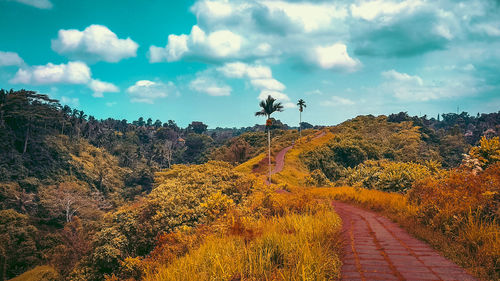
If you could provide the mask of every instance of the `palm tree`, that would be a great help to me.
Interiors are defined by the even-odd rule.
[[[281,103],[280,102],[274,103],[277,100],[275,99],[269,95],[266,100],[262,100],[259,104],[259,105],[262,109],[254,114],[256,115],[254,116],[266,116],[267,118],[266,123],[266,127],[268,134],[268,149],[269,181],[269,185],[271,182],[271,157],[270,142],[271,144],[270,135],[270,127],[272,124],[271,118],[271,114],[275,112],[279,112],[283,111],[283,107]]]
[[[303,99],[299,99],[297,104],[299,107],[300,116],[299,127],[299,134],[301,138],[301,122],[302,124],[301,118],[301,114],[303,111],[303,109],[307,107],[305,101]]]

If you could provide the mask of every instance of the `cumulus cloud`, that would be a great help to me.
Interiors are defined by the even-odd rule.
[[[361,1],[351,5],[351,11],[353,18],[352,27],[350,31],[350,42],[356,55],[391,57],[406,57],[422,55],[433,51],[446,49],[452,40],[465,36],[463,33],[467,15],[461,16],[457,9],[458,5],[446,0],[433,2],[417,0],[392,1],[388,0],[377,0],[373,1]]]
[[[29,84],[33,85],[52,84],[78,84],[87,86],[94,92],[93,97],[102,97],[104,92],[117,92],[120,90],[114,84],[92,79],[91,69],[85,63],[78,61],[73,61],[66,64],[57,64],[49,63],[45,65],[29,66],[24,68],[20,68],[15,75],[9,82],[15,84]]]
[[[156,82],[147,80],[140,80],[126,90],[130,97],[132,102],[153,104],[156,100],[164,98],[173,93],[177,91],[175,86],[173,82],[164,83],[160,82]]]
[[[461,76],[457,75],[452,79],[435,79],[431,82],[426,82],[420,77],[416,75],[410,75],[405,73],[401,73],[394,70],[391,70],[380,73],[385,80],[378,91],[390,93],[399,100],[410,101],[419,101],[423,102],[433,100],[443,99],[471,95],[475,94],[478,90],[478,80],[470,76]]]
[[[85,84],[89,82],[91,78],[91,72],[89,67],[83,62],[76,61],[74,62],[69,62],[66,64],[60,64],[58,65],[50,63],[42,65],[19,69],[13,79],[10,80],[11,83],[32,84],[52,84],[56,83],[79,84]]]
[[[354,71],[362,64],[357,60],[351,58],[347,52],[347,45],[340,43],[336,43],[331,45],[325,46],[318,46],[313,49],[311,55],[311,60],[319,67],[323,69],[335,69],[349,71]]]
[[[113,92],[119,92],[119,88],[115,85],[111,83],[98,80],[92,80],[89,84],[89,88],[94,91],[93,96],[96,97],[103,97],[103,93],[108,92],[108,93]]]
[[[80,105],[79,100],[79,98],[74,98],[63,96],[62,96],[60,100],[62,104],[65,104],[70,106],[77,107]]]
[[[262,90],[259,95],[258,98],[260,100],[264,100],[269,96],[273,97],[274,98],[279,101],[290,101],[290,98],[285,94],[281,92],[268,90]]]
[[[3,66],[18,66],[23,64],[24,63],[22,59],[17,53],[13,52],[6,52],[0,51],[0,67]]]
[[[264,79],[254,79],[250,80],[250,82],[255,88],[262,89],[277,91],[282,91],[286,88],[284,84],[283,84],[277,80],[272,78],[266,78]]]
[[[57,38],[52,40],[52,49],[60,54],[66,55],[71,58],[88,61],[96,61],[117,62],[126,58],[135,57],[139,45],[130,38],[124,39],[119,39],[115,33],[114,33],[105,26],[99,25],[91,25],[82,31],[74,29],[65,30],[63,29],[59,30]]]
[[[285,1],[262,1],[261,4],[268,8],[269,12],[272,14],[278,12],[280,12],[287,16],[289,20],[297,25],[306,33],[316,31],[327,28],[331,24],[333,19],[345,19],[348,15],[347,9],[344,7],[339,7],[334,4],[330,3],[287,2]]]
[[[266,99],[268,95],[280,101],[289,101],[290,99],[287,95],[282,92],[287,88],[283,83],[273,78],[271,69],[269,67],[261,65],[252,65],[241,62],[232,62],[234,63],[229,63],[217,68],[217,71],[229,78],[240,78],[247,79],[254,88],[261,91],[258,97],[259,100]]]
[[[17,2],[24,4],[41,9],[50,9],[54,6],[53,5],[49,0],[14,0]]]
[[[190,82],[189,88],[195,91],[205,93],[211,96],[230,96],[232,89],[230,86],[222,84],[214,79],[210,77],[206,76],[200,76]]]
[[[413,12],[416,8],[421,7],[424,3],[420,0],[409,0],[397,2],[384,0],[377,0],[373,1],[362,1],[357,4],[351,4],[350,9],[351,9],[351,13],[354,18],[360,18],[368,21],[372,21],[376,19],[382,18],[382,20],[386,21],[392,17],[397,15],[403,12]]]
[[[322,105],[327,106],[343,106],[354,105],[355,103],[355,102],[347,98],[345,98],[337,96],[331,96],[330,99],[327,100],[322,103]]]
[[[381,73],[384,78],[392,80],[399,82],[408,83],[421,86],[422,84],[423,86],[423,80],[418,76],[412,76],[408,74],[404,73],[400,73],[394,70],[388,70],[390,71],[385,71]]]
[[[192,28],[190,35],[183,34],[181,35],[169,35],[166,47],[161,47],[151,46],[149,52],[150,62],[177,61],[183,58],[194,58],[204,60],[213,60],[230,58],[234,58],[238,57],[243,44],[244,39],[239,35],[234,33],[229,30],[220,30],[209,33],[208,34],[195,24]]]
[[[348,29],[348,25],[345,21],[349,14],[347,5],[325,2],[316,3],[304,1],[297,2],[283,1],[245,1],[241,0],[229,1],[219,0],[211,1],[199,0],[190,8],[197,18],[197,23],[191,29],[190,34],[169,34],[166,47],[150,46],[149,53],[150,62],[168,62],[182,60],[193,60],[205,62],[225,63],[237,60],[254,61],[261,59],[277,60],[277,58],[284,58],[299,57],[305,62],[310,63],[303,54],[310,52],[311,42],[316,42],[322,44],[332,44],[332,39],[338,41],[340,37],[346,36]]]
[[[272,77],[272,72],[270,68],[266,66],[260,65],[251,65],[241,62],[233,62],[231,63],[227,63],[221,67],[220,66],[217,70],[223,73],[226,77],[235,78],[242,78],[247,77],[251,79],[270,78]]]

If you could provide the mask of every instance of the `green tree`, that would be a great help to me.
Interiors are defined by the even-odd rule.
[[[268,136],[268,154],[269,176],[269,185],[271,182],[271,148],[270,129],[272,121],[270,120],[271,116],[271,114],[275,112],[279,112],[283,111],[283,107],[281,103],[279,102],[275,103],[276,99],[275,99],[269,95],[268,96],[266,100],[262,100],[259,105],[262,109],[254,114],[256,115],[254,116],[266,116],[267,118],[266,125]]]
[[[26,215],[20,214],[13,210],[0,210],[0,266],[0,280],[6,280],[14,277],[20,274],[30,267],[35,265],[40,261],[37,249],[37,240],[38,231],[34,226],[29,223],[29,217]]]
[[[202,122],[197,121],[193,121],[188,127],[188,131],[194,131],[194,133],[199,134],[200,134],[204,133],[207,129],[208,126]]]
[[[299,99],[297,105],[299,108],[299,114],[300,118],[299,125],[299,134],[301,138],[301,128],[302,122],[301,115],[303,111],[303,109],[307,107],[305,101],[303,99]]]

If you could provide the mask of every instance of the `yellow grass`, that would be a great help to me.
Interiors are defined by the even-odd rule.
[[[259,163],[261,161],[267,156],[265,153],[263,153],[241,164],[234,168],[235,171],[240,172],[247,174],[251,174],[253,171],[254,167],[256,167]]]
[[[185,256],[175,260],[171,264],[160,267],[157,272],[146,275],[145,280],[280,280],[333,280],[339,278],[340,268],[340,261],[337,255],[338,237],[340,226],[340,219],[332,210],[322,210],[315,213],[301,214],[289,214],[279,217],[264,218],[244,227],[250,227],[261,235],[249,241],[239,235],[215,235],[208,237],[200,247]]]
[[[332,139],[334,135],[328,131],[324,136],[314,138],[315,135],[310,135],[303,137],[297,141],[294,147],[288,151],[288,152],[285,156],[285,163],[283,171],[277,174],[273,175],[273,182],[275,182],[279,185],[287,185],[287,188],[293,190],[304,186],[305,179],[310,173],[305,165],[300,161],[299,156],[300,154],[325,144]]]

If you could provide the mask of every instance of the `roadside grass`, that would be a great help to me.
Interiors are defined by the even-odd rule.
[[[304,136],[296,142],[293,148],[289,150],[285,156],[285,160],[284,169],[279,173],[273,175],[273,182],[276,182],[281,189],[292,190],[302,189],[306,182],[306,178],[311,174],[299,158],[299,155],[304,152],[313,149],[326,143],[334,136],[332,133],[328,132],[323,136],[315,138],[316,135],[311,134]]]
[[[431,225],[430,219],[426,217],[424,208],[415,203],[411,203],[405,195],[397,193],[389,193],[381,191],[350,187],[338,187],[334,188],[312,188],[307,190],[314,197],[341,201],[376,211],[390,218],[416,237],[428,243],[445,256],[463,267],[472,274],[484,280],[500,280],[500,228],[497,221],[486,221],[481,219],[473,209],[462,221],[457,231],[453,232],[442,231],[442,225]],[[451,212],[448,219],[453,220],[457,218]]]
[[[161,265],[157,270],[147,273],[144,280],[334,280],[339,278],[341,262],[338,255],[340,242],[339,236],[341,224],[340,218],[325,202],[321,208],[317,206],[311,209],[306,208],[300,213],[294,212],[294,207],[285,210],[285,214],[255,219],[244,217],[234,213],[227,216],[225,221],[228,225],[228,231],[224,233],[214,234],[207,237],[201,245],[184,256],[174,260],[168,264]],[[282,195],[271,195],[278,197]]]

